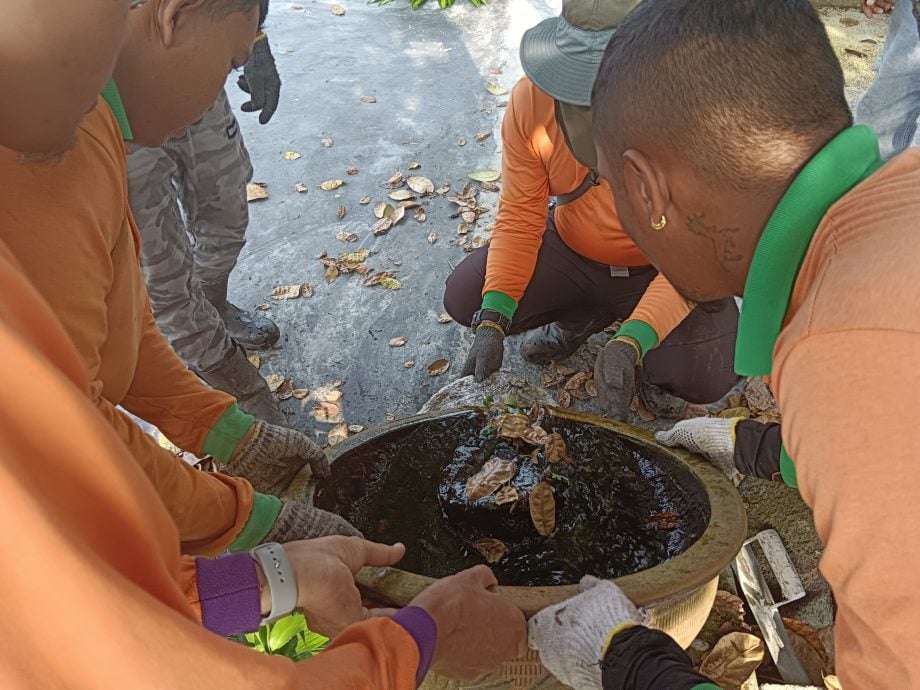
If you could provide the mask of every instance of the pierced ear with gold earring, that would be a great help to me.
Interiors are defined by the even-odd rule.
[[[655,222],[654,221],[650,223],[651,226],[654,230],[659,231],[665,228],[668,222],[666,216],[662,215],[659,221]]]

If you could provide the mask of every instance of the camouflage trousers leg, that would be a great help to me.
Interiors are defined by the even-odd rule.
[[[200,284],[225,280],[234,267],[245,240],[245,233],[248,222],[245,187],[252,175],[252,166],[237,123],[225,95],[221,94],[213,108],[180,139],[171,140],[159,148],[140,149],[127,156],[130,205],[142,237],[142,265],[153,310],[159,327],[176,352],[195,371],[206,372],[216,367],[234,351],[235,347],[217,310],[205,297]]]

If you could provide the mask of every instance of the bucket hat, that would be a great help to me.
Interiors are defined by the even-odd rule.
[[[537,87],[557,100],[581,106],[590,106],[592,88],[606,47],[616,28],[640,0],[563,0],[561,16],[545,20],[525,33],[520,46],[520,58],[524,72]]]

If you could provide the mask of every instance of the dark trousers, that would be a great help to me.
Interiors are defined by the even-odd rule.
[[[627,319],[658,272],[651,266],[629,268],[629,277],[612,277],[610,267],[592,261],[572,251],[557,234],[551,213],[534,273],[515,314],[510,334],[518,334],[556,321],[567,330],[579,330],[593,322],[599,323],[598,331],[616,320]],[[693,403],[703,404],[718,401],[739,380],[733,368],[738,311],[733,299],[727,299],[713,312],[695,308],[673,332],[644,358],[644,380]],[[459,323],[469,325],[475,312],[480,308],[489,248],[484,247],[471,253],[448,277],[444,301],[445,310]]]
[[[763,423],[750,420],[743,420],[735,428],[736,439],[734,457],[735,466],[743,474],[763,479],[782,481],[780,473],[780,453],[782,448],[781,427],[780,423]]]

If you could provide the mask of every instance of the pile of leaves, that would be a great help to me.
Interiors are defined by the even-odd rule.
[[[726,418],[739,417],[765,423],[781,422],[781,415],[777,407],[776,402],[764,379],[759,377],[755,377],[747,380],[744,387],[743,392],[729,396],[726,408],[718,412],[715,416]]]
[[[598,395],[596,384],[593,377],[593,373],[588,369],[577,370],[552,362],[543,369],[540,376],[542,387],[549,389],[555,389],[555,395],[560,407],[569,408],[574,400],[584,400]]]

